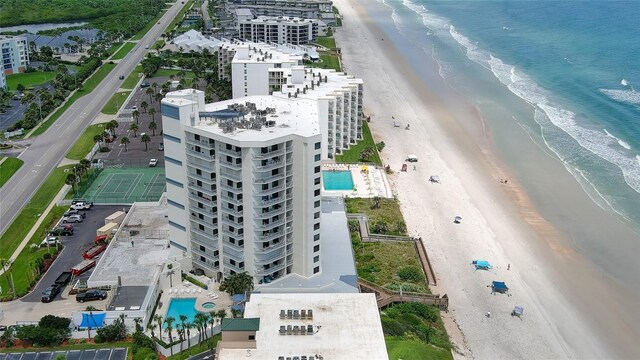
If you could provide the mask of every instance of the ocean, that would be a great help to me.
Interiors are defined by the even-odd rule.
[[[571,238],[576,249],[623,283],[628,280],[628,270],[637,275],[632,254],[640,254],[640,44],[640,1],[528,1],[506,0],[477,1],[390,0],[360,1],[401,53],[418,74],[453,108],[461,98],[476,110],[488,127],[497,152],[513,171],[543,215]],[[553,173],[528,162],[531,158],[517,151],[523,146],[510,137],[514,129],[525,134],[540,152],[560,163],[564,172],[571,174],[591,201],[629,230],[623,238],[608,238],[607,231],[598,232],[587,216],[571,216],[581,211],[569,200],[550,199],[545,190],[553,186]],[[437,72],[425,65],[426,61],[435,64]],[[636,278],[634,287],[640,290],[640,284]]]

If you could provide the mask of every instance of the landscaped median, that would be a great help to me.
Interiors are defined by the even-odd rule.
[[[39,125],[29,136],[35,136],[43,134],[64,112],[68,110],[75,101],[84,96],[92,92],[95,88],[116,66],[116,64],[110,63],[106,63],[101,66],[94,74],[85,81],[81,89],[77,91],[67,99],[67,101],[44,122]]]
[[[2,187],[18,169],[25,163],[21,160],[16,158],[9,158],[11,157],[3,159],[5,160],[0,163],[0,187]]]
[[[95,124],[87,127],[79,139],[74,144],[69,151],[66,156],[67,159],[76,160],[80,160],[84,158],[91,150],[95,143],[94,138],[95,135],[98,135],[103,133],[105,129],[104,127],[104,123],[99,124]]]
[[[113,115],[117,114],[118,110],[124,103],[128,97],[131,91],[123,91],[115,93],[105,105],[102,109],[101,112],[105,114]]]
[[[136,43],[129,42],[125,42],[123,46],[109,59],[112,60],[120,60],[124,58],[136,45]]]

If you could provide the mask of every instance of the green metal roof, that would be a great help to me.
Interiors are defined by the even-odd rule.
[[[260,326],[260,318],[226,318],[222,320],[221,331],[258,331]]]

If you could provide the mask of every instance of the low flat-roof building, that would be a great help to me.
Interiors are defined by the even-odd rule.
[[[222,326],[222,340],[218,343],[216,360],[238,360],[248,358],[270,360],[313,359],[352,360],[356,359],[387,360],[388,356],[375,295],[370,293],[362,294],[329,293],[315,294],[259,294],[254,293],[245,305],[244,319],[226,319]]]

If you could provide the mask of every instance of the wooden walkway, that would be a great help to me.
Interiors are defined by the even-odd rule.
[[[366,280],[358,278],[358,285],[361,293],[375,293],[378,307],[380,310],[394,303],[409,302],[418,302],[435,306],[439,309],[444,311],[448,311],[448,297],[446,294],[441,297],[438,293],[438,295],[419,294],[414,293],[390,291]]]

